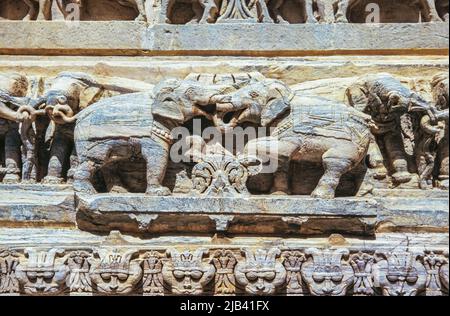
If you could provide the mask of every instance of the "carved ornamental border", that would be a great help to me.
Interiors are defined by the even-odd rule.
[[[174,249],[156,250],[110,245],[97,248],[64,249],[52,248],[0,249],[0,295],[142,295],[146,296],[165,295],[235,295],[342,296],[346,295],[361,296],[381,295],[385,296],[448,295],[449,277],[448,252],[436,251],[415,252],[411,251],[355,251],[344,248],[319,249],[315,248],[282,250],[276,247],[268,248],[220,249],[210,250],[203,248],[182,251]]]

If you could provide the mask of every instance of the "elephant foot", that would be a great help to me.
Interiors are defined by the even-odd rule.
[[[284,196],[290,195],[288,194],[290,193],[280,190],[279,190],[272,192],[271,195]]]
[[[405,171],[401,171],[393,174],[392,177],[394,181],[394,182],[399,183],[406,183],[412,180],[412,176],[409,172]]]
[[[285,25],[290,24],[289,22],[280,16],[278,16],[277,19],[277,23]]]
[[[335,22],[338,23],[349,23],[348,19],[344,16],[337,16]]]
[[[26,16],[21,20],[24,21],[31,21],[31,15],[28,15]]]
[[[188,25],[196,25],[201,23],[201,22],[195,19],[192,20],[185,24]]]
[[[147,17],[141,14],[134,20],[137,22],[147,22]]]
[[[306,21],[304,22],[307,24],[316,24],[320,22],[318,20],[314,18],[308,17]]]
[[[120,186],[116,185],[115,185],[111,188],[110,193],[122,194],[129,193],[126,189]]]
[[[80,193],[92,195],[97,194],[97,192],[90,182],[80,181],[76,181],[76,179],[73,183],[73,187],[75,192]]]
[[[61,184],[65,181],[61,178],[52,176],[48,176],[44,178],[42,182],[44,184],[50,184],[54,185]]]
[[[425,190],[432,189],[433,185],[432,185],[431,181],[427,180],[420,180],[419,185],[420,189]]]
[[[380,168],[375,168],[373,172],[373,178],[377,180],[382,180],[386,178],[388,174],[388,173],[387,169],[383,167],[378,167]]]
[[[4,178],[3,179],[3,183],[6,184],[17,184],[21,182],[19,175],[15,174],[6,174]]]
[[[324,199],[333,199],[335,196],[335,191],[330,188],[319,186],[312,192],[311,197],[315,198]]]
[[[22,180],[22,182],[20,183],[25,184],[35,184],[37,183],[36,179],[25,179],[27,180]]]
[[[170,190],[166,187],[162,186],[151,186],[147,188],[146,193],[146,194],[150,195],[159,196],[168,196],[172,194]]]
[[[438,186],[440,189],[447,190],[448,192],[449,188],[449,179],[447,179],[439,181],[439,184]]]

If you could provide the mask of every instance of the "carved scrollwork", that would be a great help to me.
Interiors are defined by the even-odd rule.
[[[5,249],[0,249],[0,294],[8,294],[19,293],[19,282],[16,276],[16,269],[20,261],[20,254],[16,251]]]
[[[225,295],[234,294],[236,291],[236,282],[234,274],[234,269],[237,263],[238,262],[234,253],[230,250],[222,249],[214,252],[212,256],[211,262],[214,266],[216,270],[215,279],[215,295]]]

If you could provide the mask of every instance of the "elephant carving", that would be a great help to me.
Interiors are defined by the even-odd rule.
[[[329,22],[334,22],[349,23],[348,19],[350,12],[358,6],[362,6],[370,1],[358,0],[317,0],[318,7],[324,10],[319,9],[321,20]],[[448,7],[448,0],[430,0],[391,0],[393,3],[414,6],[421,15],[423,21],[428,22],[437,22],[441,20],[437,10],[437,6],[440,8],[446,5],[440,3],[447,1],[447,9]],[[378,1],[374,3],[379,5],[380,7],[389,1],[380,2]],[[445,15],[441,18],[445,19]],[[448,13],[446,17],[448,20]]]
[[[174,8],[177,3],[182,3],[190,5],[194,14],[189,24],[195,24],[214,23],[218,15],[221,2],[221,0],[168,0],[166,11],[167,18],[166,23],[175,23],[172,17],[174,13]]]
[[[407,117],[413,112],[427,112],[431,117],[435,116],[433,107],[420,96],[406,87],[398,80],[389,74],[381,73],[380,74],[368,75],[361,78],[357,79],[355,83],[347,89],[346,94],[347,100],[350,105],[371,116],[375,123],[375,127],[372,130],[378,146],[377,152],[379,153],[372,163],[374,167],[379,175],[391,173],[392,181],[396,184],[407,183],[412,179],[411,166],[406,153],[402,134],[409,118]],[[385,166],[383,156],[385,156],[387,161],[387,166]]]
[[[22,154],[22,136],[19,130],[19,122],[24,122],[28,114],[35,111],[29,106],[30,100],[26,96],[28,89],[28,81],[26,77],[19,74],[0,74],[0,138],[4,138],[5,164],[5,168],[0,168],[0,176],[3,176],[3,183],[16,183],[20,181]],[[26,123],[21,123],[21,128],[23,132],[28,133],[28,129],[30,122],[28,119]],[[28,113],[24,113],[21,109],[29,108]],[[24,157],[23,162],[26,163],[28,157]]]
[[[314,6],[315,0],[295,0],[296,4],[297,4],[298,8],[304,11],[305,23],[316,23],[318,22],[315,16],[314,11]],[[266,0],[268,8],[273,18],[276,23],[286,24],[289,23],[286,19],[282,17],[282,15],[280,11],[282,7],[286,2],[285,0]],[[264,10],[261,11],[264,12]]]
[[[423,115],[420,120],[420,126],[421,136],[417,146],[417,162],[421,189],[433,188],[433,184],[443,189],[449,190],[449,96],[449,78],[448,73],[441,73],[434,76],[431,85],[433,97],[437,110],[436,119],[434,120],[428,115]]]
[[[27,4],[29,8],[28,13],[24,19],[25,20],[52,20],[52,10],[53,0],[22,0]],[[70,4],[79,6],[81,9],[83,5],[83,0],[56,0],[59,8],[65,17],[66,17],[70,10],[69,11],[68,5]]]
[[[108,97],[113,93],[119,94],[139,91],[137,87],[129,88],[119,82],[118,85],[102,82],[85,73],[71,72],[62,72],[52,79],[43,96],[37,102],[40,107],[44,109],[51,121],[46,134],[46,142],[50,144],[50,160],[48,166],[47,175],[43,180],[44,183],[51,184],[61,184],[64,180],[64,172],[65,166],[69,165],[68,178],[72,177],[74,168],[76,163],[76,155],[73,138],[76,116],[82,109],[103,98]]]
[[[267,80],[259,82],[254,82],[234,93],[218,97],[217,111],[224,113],[233,113],[234,118],[227,124],[222,124],[221,129],[226,130],[244,122],[258,123],[265,127],[272,127],[269,137],[258,138],[248,142],[245,149],[245,155],[255,155],[263,162],[277,160],[277,166],[274,171],[273,194],[289,194],[289,167],[291,161],[304,161],[321,163],[325,171],[312,195],[321,198],[333,198],[341,176],[360,164],[368,150],[370,142],[370,125],[372,121],[370,117],[344,104],[315,96],[305,96],[294,94],[289,87],[279,80]]]
[[[106,165],[117,161],[134,159],[139,156],[145,160],[147,169],[146,173],[147,183],[146,193],[154,195],[167,195],[171,194],[170,190],[162,185],[169,159],[169,150],[173,141],[171,133],[172,129],[197,116],[204,116],[212,121],[212,115],[204,111],[202,107],[215,104],[215,96],[235,88],[228,85],[207,85],[191,80],[181,80],[169,79],[158,84],[152,92],[145,92],[112,97],[96,103],[78,114],[75,129],[75,141],[79,164],[74,176],[74,187],[76,191],[93,194],[97,193],[91,181],[96,171]]]

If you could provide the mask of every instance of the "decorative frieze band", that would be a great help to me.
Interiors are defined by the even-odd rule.
[[[154,296],[167,295],[287,295],[340,296],[349,295],[360,296],[381,295],[385,296],[448,295],[449,277],[448,252],[420,252],[354,251],[343,248],[331,249],[319,249],[315,248],[283,250],[276,247],[268,248],[220,249],[210,250],[203,248],[179,251],[175,249],[159,250],[146,250],[130,247],[111,245],[93,249],[66,250],[57,248],[31,248],[22,250],[0,249],[0,295],[138,295]]]

